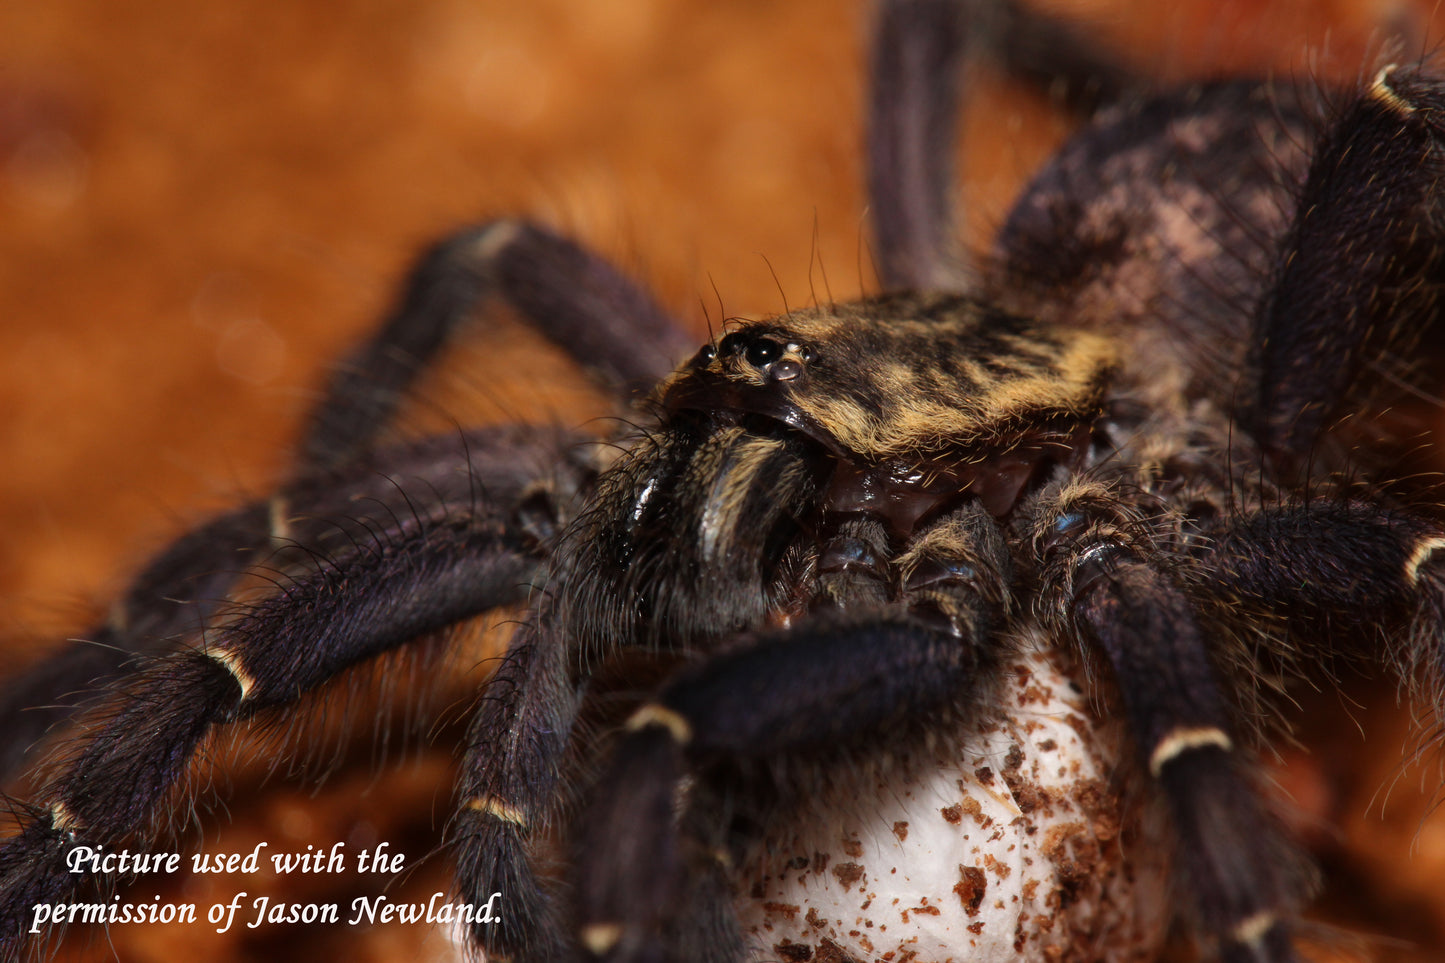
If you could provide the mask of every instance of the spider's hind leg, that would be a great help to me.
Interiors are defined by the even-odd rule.
[[[1386,67],[1343,108],[1317,144],[1291,231],[1278,257],[1274,283],[1256,311],[1251,346],[1254,383],[1243,414],[1258,442],[1287,469],[1303,469],[1323,431],[1398,372],[1369,371],[1412,350],[1437,316],[1445,273],[1445,239],[1439,227],[1442,166],[1445,161],[1445,83],[1414,68]]]
[[[1093,48],[1066,20],[1011,0],[884,0],[879,6],[872,35],[866,127],[867,188],[879,277],[884,290],[959,290],[969,286],[971,269],[956,237],[953,158],[966,60],[990,55],[1008,74],[1062,99],[1068,107],[1083,115],[1141,81],[1118,66],[1118,59]]]
[[[963,61],[967,37],[964,4],[955,0],[895,0],[881,4],[873,35],[867,126],[867,186],[878,253],[878,269],[884,289],[934,290],[958,286],[962,279],[953,246],[952,162]]]

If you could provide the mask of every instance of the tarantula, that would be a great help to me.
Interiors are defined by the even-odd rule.
[[[211,729],[290,704],[343,669],[506,605],[528,608],[475,710],[450,841],[463,903],[502,908],[468,929],[487,954],[511,958],[683,959],[1058,956],[1149,958],[1175,913],[1205,951],[1230,960],[1289,961],[1308,877],[1261,796],[1249,750],[1281,709],[1274,693],[1327,657],[1432,667],[1440,629],[1442,523],[1407,430],[1388,415],[1398,389],[1435,387],[1403,360],[1428,328],[1439,266],[1430,213],[1441,84],[1416,66],[1386,66],[1332,108],[1311,92],[1238,81],[1140,99],[1055,22],[993,10],[1020,72],[1061,77],[1070,95],[1114,102],[1059,151],[1015,206],[985,262],[968,266],[953,252],[947,199],[959,70],[981,10],[941,0],[884,0],[873,47],[869,180],[881,296],[727,324],[699,350],[647,295],[596,256],[536,224],[505,220],[453,235],[421,260],[394,314],[336,377],[312,417],[294,472],[275,496],[218,517],[165,549],[144,571],[88,646],[65,651],[12,689],[11,730],[48,717],[14,713],[96,676],[111,677],[88,734],[56,762],[0,856],[0,936],[8,957],[45,942],[37,908],[79,903],[66,862],[77,848],[142,846]],[[486,428],[384,447],[375,440],[414,378],[482,301],[499,298],[613,385],[657,382],[638,425],[604,439],[552,429]],[[1157,898],[1170,875],[1181,880],[1174,907]],[[1072,55],[1066,67],[1038,59],[1043,49]]]

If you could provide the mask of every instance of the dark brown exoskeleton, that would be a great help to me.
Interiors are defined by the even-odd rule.
[[[1236,81],[1146,98],[1057,23],[1002,4],[883,0],[873,47],[869,185],[883,295],[759,320],[737,320],[669,375],[689,341],[644,292],[576,244],[526,222],[500,221],[447,238],[424,257],[391,318],[332,383],[278,495],[214,520],[156,557],[94,637],[106,645],[68,651],[13,686],[2,708],[17,731],[56,717],[18,712],[99,675],[115,692],[36,796],[22,830],[0,849],[0,939],[8,959],[45,944],[29,934],[35,908],[74,900],[63,857],[74,847],[142,842],[187,762],[213,727],[287,705],[345,668],[494,608],[525,603],[528,610],[476,709],[450,836],[461,902],[502,907],[466,930],[489,957],[518,960],[978,959],[1152,959],[1172,919],[1207,956],[1256,963],[1292,961],[1308,875],[1263,800],[1251,757],[1281,712],[1259,679],[1291,680],[1323,656],[1374,659],[1435,674],[1445,609],[1445,527],[1386,411],[1398,393],[1437,387],[1402,360],[1435,320],[1441,264],[1436,195],[1444,85],[1419,66],[1388,66],[1326,112],[1313,94]],[[644,425],[603,442],[555,430],[488,429],[386,449],[375,440],[413,377],[482,300],[500,297],[612,385],[654,384]],[[958,77],[978,18],[986,16],[1017,71],[1107,103],[1034,180],[979,264],[955,255],[948,202]],[[236,560],[283,571],[282,591],[241,601]]]

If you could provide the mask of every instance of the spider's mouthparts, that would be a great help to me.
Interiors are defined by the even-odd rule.
[[[901,536],[911,534],[922,519],[963,495],[976,497],[984,509],[997,518],[1009,515],[1024,493],[1036,486],[1055,464],[1064,464],[1076,469],[1086,453],[1091,431],[1089,425],[1078,425],[1067,431],[1041,431],[1029,433],[1004,449],[985,452],[972,451],[885,461],[870,465],[853,459],[839,459],[825,499],[829,510],[839,512],[864,511],[884,518]]]

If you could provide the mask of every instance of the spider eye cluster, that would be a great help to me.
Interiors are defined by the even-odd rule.
[[[813,347],[790,340],[783,340],[773,334],[745,331],[735,331],[722,338],[718,343],[705,345],[699,352],[694,363],[694,367],[704,367],[721,357],[724,361],[745,364],[772,382],[792,381],[801,376],[806,366],[816,360],[817,352]]]

